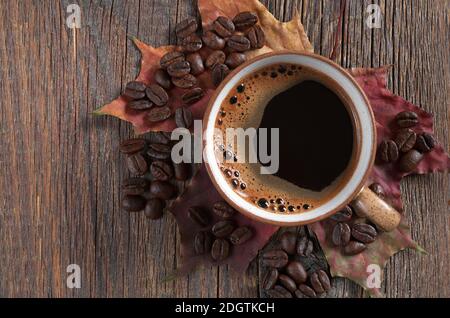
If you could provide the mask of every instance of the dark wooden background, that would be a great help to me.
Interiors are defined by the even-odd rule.
[[[176,268],[179,261],[179,236],[173,219],[167,215],[162,221],[149,222],[141,215],[129,215],[119,209],[118,187],[127,174],[117,149],[118,141],[133,134],[130,126],[113,118],[94,118],[90,111],[116,97],[125,83],[133,79],[138,70],[139,54],[126,36],[135,36],[155,46],[174,43],[173,29],[178,20],[197,13],[194,0],[106,0],[78,1],[82,11],[82,28],[74,32],[66,27],[66,6],[75,1],[1,0],[0,5],[0,270],[0,296],[77,297],[208,297],[256,297],[260,295],[258,279],[260,272],[258,264],[254,262],[246,276],[237,276],[224,267],[206,268],[180,280],[164,283],[163,279]],[[347,67],[395,64],[388,82],[392,90],[436,115],[436,135],[448,150],[450,69],[449,60],[449,1],[423,0],[351,0],[346,7],[343,34],[345,43],[338,51],[338,62]],[[390,297],[450,296],[449,187],[448,174],[407,178],[402,186],[408,219],[413,225],[413,236],[430,254],[423,256],[410,251],[402,252],[388,262],[383,290]],[[265,0],[265,5],[281,20],[290,19],[295,8],[299,10],[305,27],[317,53],[329,56],[340,7],[338,0]],[[331,297],[363,296],[362,289],[347,280],[336,279]],[[380,5],[383,13],[382,29],[368,29],[365,24],[367,4],[374,2]],[[66,267],[74,262],[82,268],[82,289],[66,288]]]

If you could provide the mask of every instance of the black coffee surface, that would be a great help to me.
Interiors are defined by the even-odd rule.
[[[267,128],[270,136],[270,128],[279,128],[280,136],[280,161],[279,170],[275,175],[302,188],[314,191],[321,191],[332,183],[346,168],[351,158],[353,146],[353,126],[349,115],[343,103],[335,93],[319,82],[309,80],[304,81],[274,97],[265,108],[260,128]]]

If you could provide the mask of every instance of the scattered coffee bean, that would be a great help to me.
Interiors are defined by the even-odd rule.
[[[163,121],[167,119],[171,116],[171,110],[169,107],[165,106],[163,107],[155,107],[150,110],[146,116],[146,119],[151,122],[158,122]]]
[[[233,216],[235,213],[236,212],[227,202],[223,201],[219,201],[213,204],[213,212],[220,217],[224,219],[227,219]]]
[[[203,44],[202,40],[199,36],[195,34],[192,34],[183,39],[183,49],[188,52],[196,52],[200,50],[202,48]]]
[[[297,284],[301,284],[304,283],[307,279],[307,273],[301,263],[297,261],[290,261],[286,268],[286,272]]]
[[[303,297],[310,298],[316,298],[317,296],[317,295],[313,289],[307,285],[305,284],[301,284],[298,289],[295,293],[296,297],[299,298],[305,298]]]
[[[151,142],[154,143],[164,144],[167,145],[171,143],[171,132],[164,132],[160,131],[151,135]]]
[[[416,133],[412,130],[408,128],[405,128],[398,131],[396,136],[394,140],[397,145],[398,149],[402,152],[406,152],[412,149],[416,143]]]
[[[150,144],[147,151],[147,155],[153,159],[160,160],[165,160],[170,158],[171,153],[171,149],[170,145],[151,143],[153,144]]]
[[[214,21],[212,26],[214,31],[220,36],[224,38],[226,38],[232,36],[235,30],[235,26],[233,22],[233,21],[228,18],[223,16],[220,16]]]
[[[291,255],[294,255],[296,251],[297,235],[296,233],[287,231],[282,234],[279,239],[280,245],[281,248],[287,253]]]
[[[150,192],[154,197],[165,200],[169,200],[174,198],[176,196],[177,192],[177,188],[173,185],[170,183],[164,181],[156,180],[151,183],[150,188]]]
[[[123,209],[128,212],[137,212],[142,211],[145,207],[146,202],[144,198],[142,196],[130,195],[125,195],[122,199],[122,209]]]
[[[167,90],[171,88],[172,84],[170,80],[170,77],[164,69],[159,69],[155,72],[154,76],[155,82],[162,87]]]
[[[356,223],[358,224],[353,224],[351,232],[352,236],[357,240],[363,243],[368,244],[374,242],[377,236],[377,232],[375,228],[372,226],[368,224],[362,223]]]
[[[256,14],[252,12],[242,12],[235,16],[233,20],[236,29],[241,31],[245,30],[254,25],[258,22],[258,18]]]
[[[211,253],[213,260],[218,261],[222,261],[228,257],[230,250],[230,246],[228,242],[224,239],[216,239],[213,244],[212,246]]]
[[[292,298],[292,294],[285,288],[279,285],[275,285],[272,290],[273,292],[274,290],[277,294],[277,297],[272,297],[275,298]]]
[[[235,226],[234,222],[227,220],[223,220],[225,221],[220,221],[215,224],[212,228],[212,232],[216,237],[220,238],[224,238],[228,236],[234,231],[235,227]]]
[[[244,52],[249,50],[251,46],[250,42],[245,36],[241,35],[234,35],[229,38],[227,42],[227,46],[230,50],[240,52]]]
[[[404,128],[408,128],[417,125],[418,121],[418,116],[415,112],[410,111],[406,111],[399,113],[395,118],[398,126]]]
[[[340,222],[346,222],[350,220],[352,218],[353,212],[350,206],[347,205],[341,210],[332,216],[330,217],[333,221]]]
[[[184,20],[178,23],[175,28],[175,31],[178,38],[184,38],[192,34],[196,31],[198,27],[198,23],[196,19],[192,17]]]
[[[184,181],[188,179],[190,175],[190,165],[186,163],[182,162],[180,163],[174,163],[174,171],[175,179],[179,181]]]
[[[182,107],[181,107],[176,110],[175,115],[175,122],[178,128],[185,128],[189,129],[192,126],[193,122],[193,118],[192,113],[189,109]]]
[[[269,269],[265,275],[263,279],[262,287],[264,290],[268,290],[273,288],[277,281],[279,276],[279,273],[277,269]]]
[[[133,82],[129,82],[126,86],[123,95],[126,97],[133,100],[137,99],[141,99],[145,97],[145,93],[146,85],[143,83],[136,81],[131,81]]]
[[[351,241],[350,243],[345,246],[343,252],[347,255],[356,255],[360,253],[366,249],[368,247],[363,243],[355,241]]]
[[[170,76],[175,77],[177,78],[182,77],[190,73],[191,69],[189,62],[185,60],[175,62],[171,64],[167,67],[167,71]]]
[[[212,235],[208,232],[204,231],[200,231],[195,235],[194,242],[194,249],[197,255],[200,255],[208,253],[211,251],[211,247],[212,245],[213,239]]]
[[[262,256],[262,263],[266,266],[274,268],[281,268],[287,265],[288,261],[289,261],[288,256],[283,250],[272,250],[265,252]]]
[[[120,152],[124,154],[135,154],[133,153],[141,152],[146,146],[146,140],[141,138],[133,138],[126,140],[122,141],[119,147]]]
[[[171,179],[172,178],[174,173],[173,170],[172,166],[168,163],[164,161],[156,160],[158,161],[153,161],[150,166],[150,171],[155,180],[167,181]]]
[[[184,61],[185,59],[184,53],[176,51],[171,51],[162,56],[160,63],[161,68],[165,69],[172,64],[177,62]]]
[[[143,99],[139,100],[134,100],[128,103],[127,105],[130,109],[137,110],[146,110],[150,109],[153,105],[154,104],[150,101],[146,99]]]
[[[222,64],[225,62],[226,56],[224,52],[219,50],[215,51],[213,51],[207,58],[205,62],[206,67],[210,69],[212,69],[217,65]]]
[[[436,142],[434,138],[431,134],[425,133],[423,133],[417,137],[417,140],[415,145],[415,149],[422,153],[427,153],[431,151],[436,146]]]
[[[334,245],[339,246],[345,246],[349,243],[351,234],[351,230],[348,224],[344,223],[338,223],[334,226],[332,234],[332,241]]]
[[[399,154],[398,148],[395,142],[391,140],[387,140],[389,141],[384,141],[380,144],[379,149],[379,156],[382,161],[388,163],[394,162],[398,160]]]
[[[229,54],[225,61],[225,64],[231,69],[233,69],[244,63],[246,61],[246,57],[245,54],[236,52],[233,52]]]
[[[319,270],[311,275],[310,281],[311,285],[316,293],[317,294],[322,294],[330,290],[331,288],[331,284],[328,276],[326,272],[322,270]]]
[[[297,289],[296,283],[288,276],[283,274],[280,274],[278,280],[283,287],[284,287],[291,292],[295,292]]]
[[[304,236],[298,241],[296,249],[297,254],[301,256],[308,257],[312,254],[314,247],[313,242],[310,240],[305,236]]]
[[[197,80],[194,76],[190,74],[187,74],[183,76],[178,78],[172,78],[172,82],[175,86],[180,88],[187,89],[191,88],[197,85]]]
[[[164,88],[157,84],[151,84],[146,90],[146,94],[150,101],[154,103],[154,104],[158,106],[162,106],[166,105],[169,99],[169,97],[167,93]]]
[[[207,31],[202,37],[203,43],[204,41],[205,46],[213,50],[222,50],[225,46],[226,45],[226,41],[215,33],[211,31]]]
[[[423,154],[422,154],[418,151],[414,149],[412,149],[402,156],[399,162],[399,167],[401,171],[407,173],[407,172],[411,172],[415,170],[423,158]]]
[[[198,226],[203,227],[207,226],[210,222],[210,217],[207,211],[200,207],[194,206],[188,209],[188,216],[192,221],[198,225]]]
[[[258,49],[262,48],[265,44],[265,36],[264,32],[260,26],[259,25],[255,25],[248,30],[247,34],[247,38],[249,39],[251,46],[252,49]]]
[[[252,231],[249,227],[244,226],[236,229],[232,232],[229,238],[231,243],[234,245],[240,245],[248,241],[253,236],[253,232]]]
[[[369,186],[369,187],[376,195],[382,198],[385,194],[385,192],[382,186],[378,183],[374,183]]]
[[[191,74],[196,76],[199,75],[205,71],[205,70],[202,57],[201,56],[199,53],[190,53],[186,58],[186,59],[189,63],[191,68]]]
[[[182,102],[188,105],[193,104],[197,102],[203,98],[205,94],[203,89],[198,87],[190,90],[182,95]]]
[[[130,178],[126,180],[125,180],[122,186],[121,187],[122,193],[125,195],[142,195],[149,187],[149,183],[146,179],[140,178]]]
[[[218,86],[226,77],[229,73],[229,70],[227,66],[223,64],[221,64],[215,66],[212,71],[212,76],[213,84],[216,86]]]
[[[145,174],[146,173],[148,169],[148,165],[146,159],[141,154],[137,153],[132,155],[128,156],[126,160],[128,169],[130,173],[137,176],[141,176]]]
[[[147,201],[144,211],[145,216],[149,219],[151,220],[155,220],[160,219],[163,215],[164,206],[164,202],[159,199],[155,198]]]

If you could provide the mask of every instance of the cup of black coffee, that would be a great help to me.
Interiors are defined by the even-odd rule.
[[[354,79],[342,68],[326,58],[313,54],[283,51],[262,55],[238,67],[223,81],[210,101],[204,119],[204,139],[206,167],[215,187],[228,202],[241,213],[264,222],[288,226],[311,223],[324,219],[339,211],[352,201],[361,207],[360,212],[383,230],[390,231],[399,225],[400,214],[365,186],[375,159],[376,147],[376,125],[368,99]]]

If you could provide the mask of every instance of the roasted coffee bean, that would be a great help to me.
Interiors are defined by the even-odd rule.
[[[389,141],[384,141],[380,144],[379,149],[379,156],[382,161],[388,163],[394,162],[398,160],[399,155],[399,151],[397,146],[395,142],[391,140],[387,140]]]
[[[340,222],[346,222],[350,220],[352,218],[353,212],[350,206],[347,205],[347,206],[332,216],[330,217],[333,221]]]
[[[241,31],[245,30],[254,25],[258,22],[258,18],[256,14],[252,12],[242,12],[235,16],[233,20],[236,29]]]
[[[186,58],[186,59],[189,63],[191,68],[191,74],[196,76],[199,75],[205,71],[203,60],[200,54],[198,53],[190,53]]]
[[[133,82],[129,82],[126,86],[123,95],[126,97],[130,99],[141,99],[145,97],[145,93],[146,85],[143,83],[136,81],[131,81]]]
[[[262,286],[263,289],[268,290],[273,288],[277,281],[279,276],[279,273],[277,269],[269,269],[265,275],[263,279]]]
[[[296,251],[298,255],[302,256],[309,257],[313,251],[314,247],[313,242],[310,240],[305,236],[303,236],[298,242],[296,247]]]
[[[343,250],[345,255],[356,255],[360,253],[366,249],[368,247],[363,243],[355,241],[351,241],[350,243],[345,246]]]
[[[162,87],[167,90],[171,88],[172,84],[170,80],[170,77],[167,72],[163,69],[159,69],[155,72],[154,77],[154,79],[156,83]]]
[[[334,245],[339,246],[344,246],[348,244],[350,240],[350,236],[351,232],[350,227],[345,223],[338,223],[334,226],[332,234],[332,241]]]
[[[285,232],[279,237],[280,246],[285,252],[291,255],[294,255],[296,251],[296,247],[297,237],[296,233],[292,232]]]
[[[229,54],[225,61],[225,64],[231,69],[233,69],[244,63],[246,61],[246,57],[245,54],[236,52],[233,52]]]
[[[183,49],[188,52],[196,52],[200,50],[202,48],[203,44],[202,40],[199,36],[195,34],[192,34],[183,39]]]
[[[212,228],[212,232],[216,237],[220,238],[224,238],[230,235],[234,230],[236,228],[234,222],[227,220],[223,220],[225,221],[220,221],[215,224]]]
[[[122,186],[121,187],[122,193],[125,195],[141,195],[147,190],[149,186],[149,182],[145,179],[141,178],[130,178],[126,180],[125,180]]]
[[[229,238],[231,243],[234,245],[240,245],[246,242],[250,239],[252,238],[253,234],[252,230],[248,227],[244,226],[236,229],[232,232]]]
[[[163,121],[167,119],[171,116],[171,110],[169,107],[165,106],[161,107],[155,107],[150,110],[146,116],[146,119],[151,122],[158,122]]]
[[[161,68],[165,69],[170,65],[177,62],[184,61],[185,59],[184,53],[176,51],[172,51],[167,53],[161,58],[160,63]]]
[[[142,211],[145,207],[146,203],[145,199],[141,196],[135,195],[125,195],[122,199],[122,209],[128,212],[137,212]]]
[[[301,284],[305,282],[307,279],[307,273],[301,263],[297,261],[290,261],[286,268],[286,272],[297,284]]]
[[[145,148],[147,143],[145,139],[139,138],[133,138],[126,140],[122,141],[119,147],[120,152],[124,154],[133,154],[141,151]]]
[[[193,104],[197,102],[203,98],[205,94],[203,89],[198,87],[196,88],[194,88],[191,90],[182,95],[182,102],[188,105]]]
[[[368,224],[362,223],[356,223],[358,224],[353,224],[351,232],[352,236],[357,240],[363,243],[369,244],[375,241],[375,240],[377,236],[377,230],[372,226]]]
[[[288,276],[283,274],[280,274],[278,278],[279,281],[281,285],[291,292],[295,292],[297,289],[296,283]]]
[[[193,122],[193,117],[192,113],[189,109],[182,107],[181,107],[176,110],[175,115],[175,122],[178,128],[185,128],[189,129],[192,126]]]
[[[224,38],[226,38],[232,36],[235,30],[235,26],[233,22],[233,21],[228,18],[223,16],[220,16],[214,21],[212,26],[214,31],[220,36]]]
[[[180,163],[174,163],[174,171],[175,179],[181,181],[185,181],[189,178],[190,174],[190,165],[186,163],[182,162]]]
[[[281,268],[287,265],[288,261],[288,255],[282,250],[273,250],[265,252],[262,256],[262,261],[265,266],[276,268]]]
[[[406,152],[412,149],[416,143],[416,133],[412,130],[408,128],[405,128],[398,131],[396,136],[394,140],[397,145],[398,149],[402,152]]]
[[[311,275],[310,281],[311,285],[316,293],[317,294],[322,294],[330,290],[331,288],[331,284],[328,276],[326,272],[322,270],[319,270]]]
[[[155,180],[159,180],[166,181],[170,180],[173,176],[174,172],[173,171],[172,165],[164,161],[156,160],[158,161],[153,161],[150,166],[150,170],[151,174]]]
[[[192,34],[196,31],[198,27],[198,23],[196,19],[192,17],[184,20],[180,22],[176,25],[175,30],[177,37],[182,38],[184,38]]]
[[[219,201],[213,204],[213,212],[217,215],[222,218],[227,219],[231,217],[236,213],[235,209],[230,206],[227,202],[223,201]]]
[[[200,255],[208,253],[211,251],[211,247],[212,245],[213,239],[212,235],[208,232],[204,231],[200,231],[195,235],[194,242],[194,249],[197,255]]]
[[[432,135],[427,133],[423,133],[417,137],[417,140],[415,145],[415,149],[422,153],[427,153],[431,151],[436,145],[436,141]]]
[[[399,113],[395,118],[398,126],[403,128],[407,128],[412,127],[418,124],[418,116],[415,112],[409,111],[406,111]]]
[[[266,41],[264,32],[260,26],[259,25],[255,25],[248,30],[246,35],[250,42],[252,50],[253,49],[258,49],[262,48],[265,44],[265,40]]]
[[[167,200],[172,199],[176,196],[177,192],[177,188],[173,185],[169,183],[164,181],[156,180],[151,183],[150,188],[150,193],[155,197],[163,200]]]
[[[216,239],[213,244],[211,250],[211,255],[214,261],[221,261],[227,258],[229,254],[230,250],[230,246],[228,242],[224,239]]]
[[[399,167],[402,172],[411,172],[415,170],[423,158],[423,154],[418,151],[414,149],[412,149],[402,156],[399,162]]]
[[[280,294],[278,295],[281,295],[282,296],[277,298],[292,298],[292,294],[285,288],[284,287],[279,285],[275,285],[272,290],[274,290]]]
[[[161,132],[156,132],[150,136],[150,140],[152,143],[156,143],[169,145],[171,142],[171,133],[169,132],[165,132],[159,131]]]
[[[295,293],[296,297],[299,298],[316,298],[317,296],[317,295],[313,289],[307,285],[305,284],[301,284],[298,289]]]
[[[142,155],[138,153],[128,156],[126,160],[128,169],[130,173],[137,176],[141,176],[145,174],[148,170],[148,165],[146,160],[143,155]]]
[[[180,88],[187,89],[191,88],[197,85],[197,80],[193,75],[189,74],[188,74],[178,78],[172,78],[172,82],[175,86]]]
[[[210,216],[208,212],[202,208],[197,206],[193,206],[188,209],[188,216],[192,221],[198,225],[198,226],[203,227],[207,226],[210,222]]]
[[[143,99],[139,100],[134,100],[128,103],[127,105],[130,109],[137,110],[147,110],[151,108],[152,108],[153,104],[152,102],[146,99]]]
[[[382,198],[385,194],[385,192],[382,186],[378,183],[374,183],[369,186],[369,187],[376,195]]]
[[[213,84],[216,86],[218,86],[226,77],[229,73],[230,72],[228,67],[226,65],[222,64],[215,66],[212,71],[212,76]]]
[[[203,43],[204,41],[205,46],[213,50],[222,50],[225,46],[226,45],[226,41],[215,33],[211,31],[207,31],[202,37]]]
[[[229,38],[227,42],[227,46],[231,51],[244,52],[249,50],[251,46],[249,41],[245,36],[241,35],[233,35],[233,36]]]
[[[190,64],[188,61],[185,60],[173,63],[168,66],[167,71],[170,76],[178,78],[178,77],[182,77],[190,73],[191,69]]]
[[[152,143],[154,144],[150,144],[147,151],[147,155],[153,159],[160,160],[165,160],[170,158],[171,153],[171,149],[170,145],[160,144]]]
[[[213,51],[207,58],[205,62],[206,67],[210,69],[212,69],[217,65],[222,64],[225,62],[226,56],[224,52],[219,50],[215,51]]]
[[[164,88],[157,84],[151,84],[146,90],[146,94],[148,98],[151,102],[157,106],[162,106],[166,105],[169,99],[169,97],[167,93]]]
[[[146,204],[144,211],[145,216],[149,219],[154,220],[160,219],[163,215],[164,206],[164,202],[162,200],[155,198],[151,199],[149,199]]]

